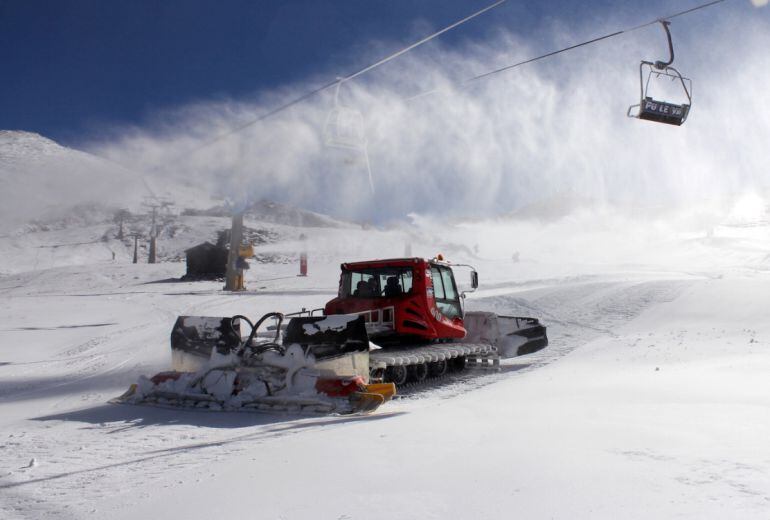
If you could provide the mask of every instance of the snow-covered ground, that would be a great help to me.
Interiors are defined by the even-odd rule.
[[[224,294],[218,282],[174,282],[185,271],[182,263],[131,264],[124,244],[111,238],[114,224],[41,235],[0,237],[4,255],[0,295],[0,518],[188,518],[235,517],[281,519],[330,518],[766,518],[770,505],[770,320],[770,227],[718,226],[703,232],[672,233],[664,240],[644,225],[635,233],[622,233],[627,224],[603,225],[577,217],[550,224],[500,222],[447,226],[431,235],[427,223],[416,222],[410,231],[345,228],[295,228],[263,222],[252,223],[275,231],[279,239],[256,248],[266,254],[295,255],[300,231],[309,235],[310,277],[297,277],[297,263],[255,263],[248,273],[246,293]],[[441,250],[452,259],[473,262],[480,271],[482,289],[468,297],[469,308],[540,317],[548,326],[551,346],[535,355],[506,363],[499,373],[476,373],[390,402],[371,416],[332,417],[178,411],[106,403],[143,374],[152,374],[170,366],[169,332],[177,314],[258,316],[272,310],[289,311],[320,306],[336,292],[339,261],[401,255],[406,247],[425,257]],[[38,247],[57,240],[56,255]],[[42,250],[32,266],[17,263]]]

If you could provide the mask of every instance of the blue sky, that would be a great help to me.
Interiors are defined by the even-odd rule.
[[[392,50],[489,4],[491,0],[283,0],[279,1],[231,0],[216,2],[205,0],[136,0],[119,2],[99,0],[0,0],[0,61],[3,71],[0,83],[0,128],[32,130],[69,144],[92,138],[106,128],[117,125],[142,125],[150,115],[161,109],[216,99],[245,99],[277,86],[349,71],[378,56],[371,46],[375,42],[383,42]],[[602,0],[538,2],[512,1],[441,37],[441,45],[449,46],[484,40],[502,27],[536,41],[539,37],[537,28],[556,21],[568,25],[588,22],[631,11],[628,5]],[[678,10],[698,2],[647,3],[633,19],[646,19],[657,10]]]
[[[652,26],[498,75],[465,88],[448,87],[455,80],[699,5],[703,0],[612,3],[604,0],[529,2],[514,0],[346,85],[342,103],[362,113],[368,154],[326,146],[326,122],[334,102],[331,90],[265,122],[202,147],[214,137],[336,77],[351,72],[489,4],[489,0],[202,1],[0,0],[0,128],[30,130],[108,159],[142,175],[188,183],[231,198],[240,195],[276,200],[348,218],[382,221],[415,212],[480,216],[502,214],[546,200],[606,201],[623,206],[690,203],[770,187],[765,149],[770,136],[766,90],[770,80],[770,8],[754,9],[749,0],[732,0],[672,21],[678,68],[694,80],[693,110],[685,127],[671,128],[626,118],[628,105],[639,102],[638,60],[665,58],[665,40],[660,27]],[[411,103],[404,98],[427,89],[439,92]],[[374,190],[369,189],[367,164],[371,165]]]

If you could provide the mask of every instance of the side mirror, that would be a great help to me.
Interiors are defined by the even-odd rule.
[[[473,289],[477,289],[479,284],[478,281],[478,273],[474,270],[472,271],[471,272],[471,286]]]

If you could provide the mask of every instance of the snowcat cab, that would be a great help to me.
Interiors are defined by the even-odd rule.
[[[462,370],[467,363],[496,368],[500,360],[533,353],[548,345],[546,329],[536,318],[505,316],[486,311],[466,312],[463,305],[464,294],[459,291],[452,267],[471,268],[470,292],[478,288],[478,275],[471,265],[446,263],[440,255],[434,259],[410,258],[379,260],[342,264],[338,297],[328,302],[324,310],[325,315],[363,315],[368,336],[380,349],[370,351],[371,379],[391,382],[398,386],[421,381],[428,377],[440,377],[449,371]]]
[[[328,302],[325,308],[325,314],[360,314],[364,316],[369,336],[384,342],[409,338],[419,341],[429,341],[464,337],[466,333],[463,322],[462,294],[458,291],[451,265],[439,259],[403,258],[342,264],[338,297]],[[472,276],[472,285],[477,284],[478,276]]]
[[[639,104],[630,106],[627,113],[629,117],[678,126],[682,125],[688,117],[692,101],[692,84],[690,79],[683,77],[679,71],[671,66],[674,60],[674,51],[670,32],[668,27],[670,22],[663,20],[659,20],[666,33],[671,58],[666,62],[659,61],[651,62],[642,60],[639,67],[641,96]],[[650,89],[651,81],[658,82],[663,79],[667,79],[681,85],[686,101],[681,103],[675,103],[657,100],[650,95]],[[645,82],[645,70],[647,70],[647,76]],[[633,109],[637,109],[635,114]]]

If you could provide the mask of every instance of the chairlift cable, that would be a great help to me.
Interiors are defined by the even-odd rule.
[[[728,0],[712,0],[712,1],[666,16],[657,18],[653,20],[633,27],[620,30],[554,51],[486,72],[470,78],[458,82],[458,84],[463,85],[509,70],[565,52],[623,34],[635,31],[658,23],[662,20],[667,20],[686,15],[699,10],[707,8]],[[434,89],[406,98],[406,102],[422,97],[439,92],[440,91]]]
[[[193,154],[211,145],[292,107],[344,81],[348,81],[374,69],[455,28],[506,2],[508,0],[497,0],[497,1],[446,27],[380,60],[344,77],[339,77],[322,85],[267,112],[252,120],[237,126],[204,142],[184,154]],[[463,85],[539,60],[616,36],[652,25],[664,19],[671,19],[727,1],[728,0],[712,0],[712,1],[630,28],[618,31],[602,36],[501,68],[486,72],[458,83]],[[439,92],[438,90],[431,90],[409,97],[404,100],[409,101]]]
[[[186,152],[186,155],[196,152],[260,122],[294,106],[342,82],[351,80],[364,74],[406,53],[423,44],[428,42],[445,33],[505,3],[508,0],[497,0],[497,1],[419,40],[389,55],[382,59],[344,77],[339,77],[325,84],[271,110],[250,121],[235,127],[206,141],[195,148]]]
[[[668,20],[689,14],[698,10],[704,9],[723,2],[728,0],[713,0],[713,1],[702,4],[686,10],[682,11],[650,21],[632,28],[627,29],[623,32],[631,32],[655,24],[662,20]]]
[[[498,69],[483,73],[474,77],[465,80],[466,83],[478,80],[488,76],[527,64],[536,61],[583,46],[616,36],[621,34],[625,31],[619,31],[599,37],[580,43],[555,51],[532,58]],[[717,0],[721,2],[725,0]]]
[[[423,44],[449,31],[498,6],[508,0],[498,0],[498,1],[430,35],[390,55],[383,59],[339,80],[342,81],[347,81],[355,78],[398,57]]]
[[[195,153],[217,142],[241,131],[282,111],[286,110],[299,103],[325,90],[338,84],[339,80],[335,80],[325,84],[294,99],[269,111],[250,121],[237,126],[202,143],[191,150],[185,152],[185,155]]]
[[[635,31],[658,23],[662,20],[667,20],[681,16],[727,1],[728,0],[713,0],[711,1],[689,9],[675,13],[671,15],[658,18],[631,28],[624,29],[561,49],[494,70],[486,72],[471,78],[465,80],[466,83],[478,80],[500,72],[508,70],[564,52],[583,46],[587,45],[622,34]]]

